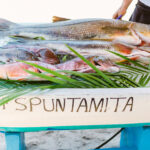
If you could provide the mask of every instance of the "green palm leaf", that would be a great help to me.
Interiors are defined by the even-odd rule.
[[[101,76],[110,84],[114,87],[116,87],[116,86],[111,80],[110,78],[109,80],[109,76],[108,78],[106,74],[105,74],[97,68],[89,61],[77,52],[73,49],[67,45],[66,45],[72,52],[86,63],[93,69]]]
[[[128,58],[127,57],[115,52],[111,51],[108,51],[124,59],[133,64],[134,64],[134,65],[147,70],[148,68],[144,66],[139,63],[137,63],[137,62],[132,60]]]
[[[47,80],[46,82],[24,82],[5,80],[0,80],[0,96],[3,97],[0,101],[0,105],[1,105],[10,101],[11,100],[16,98],[22,95],[30,93],[39,89],[42,91],[46,89],[65,88],[115,88],[144,87],[148,86],[150,81],[150,77],[149,72],[150,74],[149,66],[145,66],[137,62],[133,61],[126,57],[120,54],[114,52],[110,52],[122,58],[127,60],[131,65],[121,63],[117,63],[122,69],[120,72],[116,73],[111,73],[103,72],[101,71],[85,58],[78,53],[74,50],[71,47],[67,46],[72,52],[86,63],[94,70],[95,70],[95,73],[84,73],[73,71],[67,71],[62,70],[54,71],[43,67],[36,64],[23,61],[22,62],[42,70],[45,72],[43,73],[37,73],[27,70],[25,71],[36,77],[38,77]]]

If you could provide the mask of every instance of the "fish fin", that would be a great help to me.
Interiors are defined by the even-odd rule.
[[[144,41],[142,41],[140,45],[140,47],[143,46],[150,46]]]
[[[17,24],[10,21],[0,18],[0,31],[2,31],[10,28],[15,25]]]
[[[129,58],[132,60],[135,61],[141,56],[133,56]]]
[[[52,19],[53,24],[54,22],[65,21],[69,20],[71,19],[59,17],[57,16],[53,16]]]
[[[142,40],[138,34],[137,33],[134,27],[135,23],[136,22],[133,22],[129,25],[129,29],[132,35],[137,41],[138,42],[134,45],[140,46],[142,42]]]
[[[140,57],[138,56],[133,56],[131,57],[128,58],[132,60],[135,61]],[[123,63],[129,61],[124,59],[122,60],[116,62]]]
[[[137,35],[137,37],[138,35],[141,40],[142,41],[140,45],[138,46],[150,46],[150,34],[145,35],[144,33],[141,33],[137,31],[135,31]]]
[[[123,63],[128,61],[124,59],[121,60],[116,62],[119,63]]]
[[[115,50],[119,51],[120,53],[127,54],[131,54],[131,53],[133,49],[133,47],[128,46],[122,43],[115,43],[114,46]]]

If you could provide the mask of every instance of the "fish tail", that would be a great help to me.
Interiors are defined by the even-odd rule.
[[[53,24],[54,22],[65,21],[69,20],[71,19],[59,17],[57,16],[53,16],[52,19]]]
[[[17,24],[10,21],[0,18],[0,31],[7,30],[11,28],[13,26]]]
[[[133,47],[131,47],[121,43],[116,43],[114,44],[115,50],[116,50],[123,54],[131,54],[132,52]]]
[[[131,57],[128,58],[134,61],[139,60],[137,59],[141,56],[133,56]],[[119,63],[123,63],[129,61],[125,59],[121,59],[123,60],[117,61]]]

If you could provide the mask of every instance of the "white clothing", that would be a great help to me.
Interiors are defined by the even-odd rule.
[[[142,3],[150,7],[150,0],[140,0]]]

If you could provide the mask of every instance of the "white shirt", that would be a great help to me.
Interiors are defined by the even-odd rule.
[[[140,0],[141,2],[150,7],[150,0]]]

